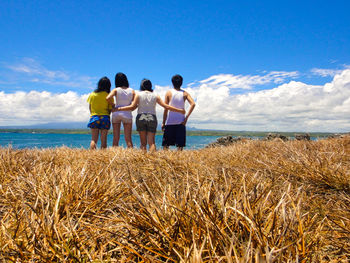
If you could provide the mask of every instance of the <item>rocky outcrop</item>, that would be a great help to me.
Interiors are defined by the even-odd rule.
[[[329,139],[342,138],[350,137],[350,131],[349,133],[339,134],[332,134],[326,137]]]
[[[295,134],[295,139],[298,140],[305,140],[310,141],[310,135],[307,133],[303,133],[305,134]]]
[[[283,141],[288,141],[288,138],[285,136],[278,133],[270,133],[263,139],[266,140],[270,141],[275,140],[279,140],[279,139]]]
[[[227,146],[237,142],[239,142],[243,140],[250,140],[250,139],[239,137],[233,138],[235,137],[229,136],[224,136],[219,138],[214,142],[207,145],[206,148],[215,147],[223,146]]]

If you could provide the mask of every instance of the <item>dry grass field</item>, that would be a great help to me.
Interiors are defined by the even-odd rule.
[[[88,150],[63,148],[38,150],[16,150],[9,148],[0,148],[0,262],[349,262],[350,254],[350,137],[341,139],[333,139],[307,142],[299,141],[252,141],[240,142],[228,147],[177,152],[173,151],[145,154],[139,150],[113,149],[92,151]]]

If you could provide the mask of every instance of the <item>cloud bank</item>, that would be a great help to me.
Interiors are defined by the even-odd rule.
[[[350,131],[350,69],[342,70],[341,74],[335,75],[332,81],[323,85],[316,86],[294,81],[282,84],[273,89],[250,92],[244,94],[230,95],[230,88],[226,86],[221,86],[213,87],[211,84],[204,81],[197,87],[189,89],[196,99],[198,106],[192,117],[193,122],[198,123],[198,127],[203,128],[212,128],[236,130],[283,131]]]
[[[323,85],[311,85],[293,80],[285,81],[298,76],[298,72],[271,72],[264,75],[248,76],[224,74],[218,75],[190,84],[186,89],[196,101],[197,105],[190,118],[188,125],[204,129],[246,130],[265,131],[303,131],[346,132],[350,131],[350,69],[345,69],[334,76],[332,81]],[[2,91],[0,95],[0,122],[0,126],[32,124],[50,122],[87,122],[89,115],[86,101],[88,94],[80,95],[74,92],[56,93],[31,91],[27,92],[6,93]],[[275,88],[255,91],[253,87],[268,83],[276,84]],[[155,91],[163,97],[168,87],[155,86]],[[159,122],[162,118],[162,109],[158,107]],[[237,89],[246,91],[239,94],[233,93]]]
[[[85,121],[89,115],[88,108],[86,100],[88,95],[80,95],[75,92],[59,93],[57,94],[49,92],[39,92],[35,91],[25,92],[19,92],[7,94],[2,91],[0,94],[0,105],[4,105],[0,109],[0,126],[25,125],[54,122],[76,122]]]

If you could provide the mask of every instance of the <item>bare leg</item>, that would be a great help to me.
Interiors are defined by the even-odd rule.
[[[124,131],[124,137],[128,148],[133,148],[132,137],[132,123],[124,123],[123,121]]]
[[[155,138],[155,133],[151,132],[147,132],[147,140],[149,147],[149,151],[152,152],[156,151]]]
[[[91,129],[91,136],[90,149],[96,149],[97,145],[97,143],[99,135],[99,130],[97,129]]]
[[[107,140],[108,130],[106,129],[102,129],[101,132],[101,149],[107,148]]]
[[[113,127],[113,146],[119,146],[120,132],[121,123],[112,123]]]
[[[140,148],[145,151],[147,151],[147,132],[145,131],[139,131],[140,141]]]

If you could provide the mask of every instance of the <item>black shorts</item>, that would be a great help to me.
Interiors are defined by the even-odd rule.
[[[169,146],[174,145],[178,147],[185,147],[186,145],[186,126],[182,124],[177,124],[179,125],[166,125],[164,131],[162,143],[162,146]]]
[[[136,118],[136,123],[137,131],[145,131],[149,132],[156,133],[157,127],[157,119],[156,115],[151,114],[147,113],[140,113],[142,114],[138,114]]]

